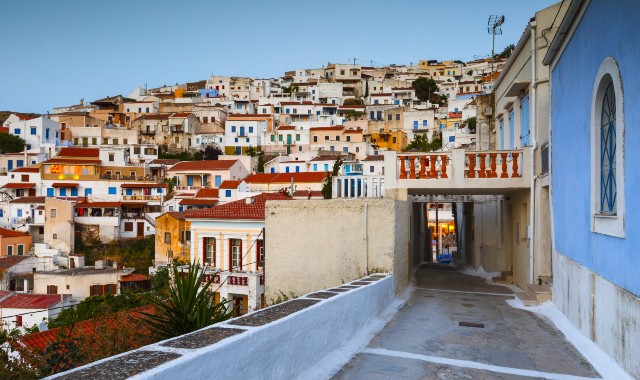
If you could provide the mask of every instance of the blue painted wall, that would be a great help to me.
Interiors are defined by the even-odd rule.
[[[556,250],[617,285],[640,296],[640,65],[640,25],[637,18],[640,13],[640,1],[626,0],[611,2],[604,0],[592,0],[575,32],[552,72],[552,163],[553,167],[552,196]],[[602,62],[609,56],[613,57],[619,65],[624,91],[625,141],[625,180],[626,238],[622,239],[590,232],[590,120],[592,93],[597,72]]]

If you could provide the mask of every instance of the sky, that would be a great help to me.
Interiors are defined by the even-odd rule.
[[[492,40],[486,29],[489,14],[505,15],[503,34],[496,37],[496,52],[518,41],[528,21],[537,11],[558,2],[553,0],[458,0],[453,2],[428,0],[324,0],[320,1],[282,0],[205,1],[195,0],[113,0],[106,2],[71,0],[22,0],[4,2],[0,27],[0,41],[3,51],[0,67],[0,110],[45,113],[53,107],[66,106],[119,94],[127,95],[138,86],[152,87],[208,79],[212,74],[257,77],[278,77],[288,70],[320,67],[329,63],[356,63],[364,65],[414,64],[421,59],[467,60],[490,55]]]

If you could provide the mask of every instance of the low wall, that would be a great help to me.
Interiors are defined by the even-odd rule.
[[[265,297],[268,302],[277,298],[279,293],[300,295],[316,290],[335,286],[362,277],[367,272],[393,273],[396,280],[396,291],[402,292],[408,283],[409,269],[409,202],[386,199],[336,199],[332,200],[268,201],[266,207],[265,256]]]
[[[632,294],[615,285],[559,252],[555,251],[553,255],[553,273],[554,283],[553,300],[562,313],[585,335],[602,347],[607,353],[617,361],[635,378],[640,378],[640,352],[637,348],[637,344],[640,340],[640,299]]]
[[[400,302],[395,296],[393,276],[372,276],[352,283],[349,287],[311,294],[179,337],[116,356],[54,376],[53,378],[81,378],[104,379],[131,377],[138,379],[152,379],[162,378],[187,380],[209,378],[254,379],[326,378],[341,366],[362,346],[366,345],[371,337],[396,312]],[[284,311],[300,309],[287,315]]]

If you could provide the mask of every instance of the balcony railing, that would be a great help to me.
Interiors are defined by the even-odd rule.
[[[450,153],[427,153],[404,155],[399,155],[398,159],[400,163],[399,179],[429,179],[448,178],[447,169],[447,165],[450,160]]]
[[[180,190],[184,191],[193,190],[199,190],[203,187],[207,187],[205,186],[174,186],[175,190]]]
[[[143,135],[155,135],[157,132],[154,130],[140,130],[140,134]]]
[[[246,277],[234,276],[230,276],[226,279],[230,286],[231,285],[248,286],[248,278]]]
[[[182,126],[170,126],[170,132],[173,133],[184,133],[185,131],[184,127]]]
[[[465,178],[517,178],[521,177],[518,164],[522,154],[522,151],[485,151],[481,152],[470,152],[466,153]]]
[[[155,176],[148,175],[146,176],[128,176],[109,174],[103,174],[105,175],[100,175],[100,179],[107,180],[137,181],[150,182],[162,182],[162,178]],[[132,164],[129,166],[144,166],[144,164]]]
[[[160,202],[163,200],[163,196],[159,195],[127,195],[123,196],[123,201],[139,201],[137,200],[144,201],[155,201]]]

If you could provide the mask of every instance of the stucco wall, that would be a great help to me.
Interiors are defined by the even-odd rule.
[[[365,247],[368,247],[368,270],[378,272],[391,272],[395,275],[397,291],[401,291],[408,281],[409,265],[409,203],[387,199],[361,200],[337,200],[269,201],[266,206],[265,269],[266,300],[275,299],[280,291],[298,295],[321,289],[336,286],[363,276],[365,272]],[[365,204],[368,209],[368,245],[365,241]]]

